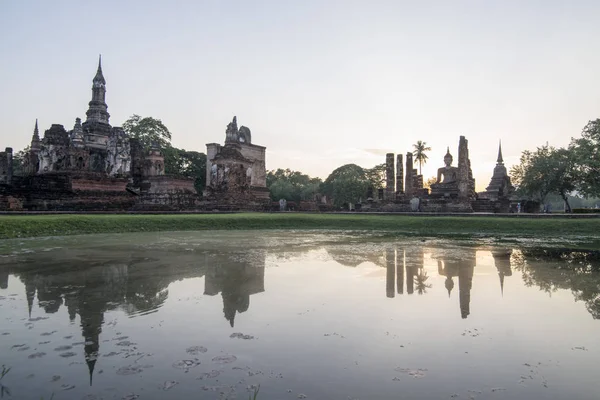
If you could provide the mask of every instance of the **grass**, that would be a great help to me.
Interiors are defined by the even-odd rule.
[[[8,215],[0,216],[0,239],[104,233],[207,230],[299,229],[310,230],[358,230],[388,232],[398,235],[468,238],[474,237],[517,238],[586,238],[600,244],[600,218],[582,219],[556,218],[521,218],[474,216],[420,216],[398,215],[353,214],[253,213],[237,213],[235,214],[202,214],[126,215],[120,214],[104,215]]]

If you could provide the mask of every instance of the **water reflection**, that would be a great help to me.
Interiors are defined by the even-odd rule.
[[[36,297],[38,306],[47,314],[56,314],[63,305],[67,308],[70,321],[74,322],[79,314],[85,361],[89,372],[89,385],[93,385],[93,375],[100,348],[100,337],[107,312],[119,309],[132,316],[157,312],[169,296],[168,286],[173,282],[189,278],[205,278],[204,294],[210,296],[221,293],[224,317],[234,328],[235,315],[249,310],[250,296],[264,291],[265,251],[254,251],[252,257],[214,253],[191,257],[187,256],[168,259],[172,254],[161,254],[155,251],[146,253],[147,257],[139,258],[117,251],[112,252],[113,256],[107,259],[104,252],[86,254],[87,261],[84,265],[58,256],[49,262],[46,254],[32,255],[19,260],[16,264],[0,266],[0,275],[3,290],[7,288],[9,275],[13,274],[24,284],[29,320]],[[74,253],[72,258],[77,261],[82,254]]]
[[[214,300],[192,306],[197,309],[211,307],[218,315],[217,327],[198,332],[198,326],[212,323],[209,313],[189,329],[199,336],[223,331],[244,323],[258,330],[278,321],[269,314],[281,304],[285,309],[289,295],[294,294],[300,304],[311,304],[310,309],[293,315],[317,315],[319,311],[314,303],[325,304],[325,300],[299,296],[301,286],[317,285],[321,271],[309,269],[310,264],[319,261],[333,263],[337,269],[327,272],[331,279],[341,279],[327,288],[333,298],[360,292],[375,315],[382,310],[383,319],[373,322],[376,327],[390,317],[390,309],[401,301],[423,306],[418,326],[439,317],[435,308],[442,302],[452,311],[445,314],[445,328],[454,323],[482,323],[492,307],[505,307],[499,300],[521,295],[509,289],[522,285],[551,294],[563,289],[571,291],[575,300],[584,302],[586,310],[595,319],[600,318],[600,258],[597,253],[539,249],[425,244],[383,241],[368,243],[359,238],[355,241],[318,240],[292,249],[281,241],[232,244],[223,249],[220,244],[207,244],[205,237],[196,243],[162,242],[138,246],[120,244],[81,246],[65,251],[59,249],[27,252],[0,259],[0,289],[6,290],[18,280],[21,293],[17,305],[19,318],[29,317],[28,324],[37,319],[31,317],[33,311],[41,310],[52,320],[67,319],[74,324],[79,320],[80,342],[64,347],[57,356],[68,357],[74,346],[81,345],[80,360],[85,362],[86,386],[98,385],[98,357],[122,345],[124,358],[144,356],[127,339],[114,332],[116,344],[107,340],[113,329],[109,313],[119,311],[138,321],[159,313],[176,295],[177,283],[203,278],[194,284],[194,291]],[[333,321],[342,321],[341,330],[349,320],[369,321],[371,316],[360,310],[344,316],[345,304],[340,304],[330,315],[310,321],[317,326],[324,326],[320,337],[346,339],[350,334],[338,335],[339,328],[325,328]],[[295,286],[279,267],[287,262],[307,265],[307,272],[294,275],[303,282]],[[277,336],[274,341],[285,342],[284,347],[310,347],[311,339],[296,338],[289,343]],[[265,274],[280,276],[275,282],[287,289],[280,290],[268,280],[270,293],[265,286]],[[288,330],[290,335],[305,331],[306,327],[293,321]],[[346,273],[353,271],[370,271],[356,280],[351,280]],[[365,277],[374,271],[378,281],[376,291]],[[232,342],[243,340],[228,338],[246,337],[240,333],[228,331],[226,338]],[[493,291],[495,297],[483,298],[477,288]],[[189,305],[183,318],[191,318],[195,310]],[[260,329],[247,319],[265,322]],[[395,327],[398,335],[412,327]],[[171,316],[163,311],[160,318],[168,321]],[[240,318],[239,313],[249,313],[252,318]],[[185,344],[203,347],[210,339],[206,342]],[[245,359],[265,355],[258,351]],[[59,323],[53,322],[55,330],[61,329]],[[8,307],[2,307],[0,315],[7,312]],[[204,374],[215,374],[211,367]],[[402,313],[412,311],[398,307]],[[223,343],[213,338],[211,343]],[[221,357],[221,352],[210,356]]]

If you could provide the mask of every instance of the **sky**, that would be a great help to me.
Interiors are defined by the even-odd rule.
[[[107,84],[107,102],[112,126],[120,126],[132,113],[161,119],[171,132],[176,147],[205,152],[207,143],[224,143],[226,126],[236,114],[239,125],[250,127],[254,144],[267,146],[267,169],[288,168],[325,179],[338,166],[352,162],[367,168],[385,162],[386,152],[407,154],[420,139],[432,148],[423,170],[424,179],[436,175],[448,145],[456,166],[459,136],[468,138],[471,163],[478,190],[483,190],[491,179],[500,139],[507,168],[518,162],[521,151],[546,144],[565,147],[587,122],[600,117],[600,1],[509,0],[499,1],[355,1],[351,0],[253,1],[60,1],[0,0],[0,147],[24,148],[30,141],[36,117],[43,132],[56,122],[71,130],[76,117],[85,118],[99,54]]]

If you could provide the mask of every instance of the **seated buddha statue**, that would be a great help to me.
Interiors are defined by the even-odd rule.
[[[458,178],[458,168],[451,165],[453,160],[448,147],[444,160],[445,166],[438,169],[436,183],[430,185],[432,196],[443,196],[447,197],[458,193],[458,186],[457,182]]]

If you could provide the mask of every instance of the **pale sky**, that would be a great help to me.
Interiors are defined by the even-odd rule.
[[[498,143],[501,139],[507,168],[518,161],[521,151],[545,144],[564,147],[591,119],[600,118],[600,1],[509,1],[418,1],[283,1],[64,1],[0,0],[0,148],[11,146],[17,151],[29,144],[36,117],[43,132],[56,122],[71,130],[76,116],[85,119],[99,52],[102,56],[111,125],[120,126],[132,113],[161,119],[173,134],[172,142],[176,147],[205,152],[205,143],[224,142],[226,125],[237,114],[239,124],[251,128],[253,143],[267,146],[267,169],[288,168],[324,178],[334,169],[349,162],[368,167],[385,162],[385,152],[407,153],[418,139],[433,147],[423,171],[425,178],[434,176],[449,145],[456,166],[459,135],[468,138],[472,167],[479,191],[488,185],[495,163]]]

